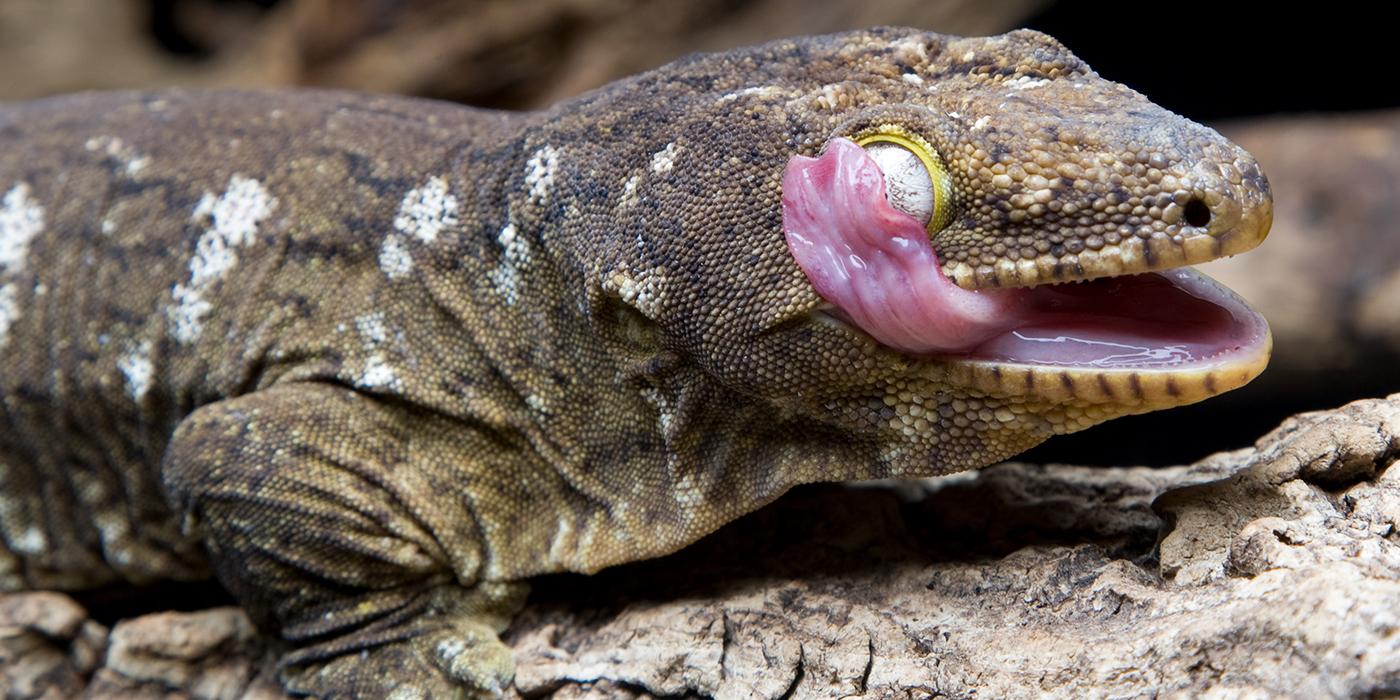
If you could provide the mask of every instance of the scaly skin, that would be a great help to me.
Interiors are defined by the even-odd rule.
[[[415,100],[319,92],[176,92],[72,96],[0,109],[0,578],[3,589],[70,588],[216,574],[260,622],[294,644],[282,670],[289,689],[332,696],[414,690],[430,696],[490,692],[511,679],[509,652],[494,638],[520,603],[525,577],[552,571],[588,571],[673,551],[804,482],[939,474],[991,464],[1046,439],[1110,418],[1194,401],[1239,386],[1261,370],[1268,351],[1208,370],[1097,371],[907,357],[830,318],[783,242],[780,182],[787,160],[878,124],[897,124],[934,144],[954,176],[955,215],[933,241],[949,276],[966,288],[1042,283],[1167,268],[1246,250],[1264,237],[1271,214],[1267,184],[1252,158],[1216,134],[1097,76],[1052,39],[1030,31],[973,40],[889,29],[795,40],[683,60],[534,114],[505,114]]]

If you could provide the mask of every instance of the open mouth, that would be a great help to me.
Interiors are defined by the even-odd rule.
[[[1023,314],[1016,327],[982,342],[964,353],[968,357],[1006,362],[1102,368],[1163,368],[1226,363],[1267,343],[1268,331],[1266,321],[1228,290],[1189,267],[1166,271],[1030,288],[1022,298]]]
[[[971,291],[957,286],[944,275],[923,225],[886,201],[884,174],[863,148],[846,139],[834,139],[820,158],[793,157],[783,179],[783,219],[788,246],[818,293],[831,304],[830,314],[866,332],[880,343],[907,354],[965,361],[1104,371],[1123,369],[1149,371],[1248,369],[1244,382],[1262,370],[1271,342],[1266,321],[1230,291],[1189,267],[1033,287]]]

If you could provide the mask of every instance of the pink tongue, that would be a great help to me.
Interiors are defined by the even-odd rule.
[[[955,285],[942,274],[924,227],[911,216],[893,208],[886,199],[884,176],[872,158],[858,145],[846,138],[834,139],[820,158],[795,156],[788,162],[783,179],[783,224],[788,247],[818,293],[837,308],[854,324],[883,344],[910,353],[952,353],[966,351],[1021,324],[1024,290],[967,291]]]

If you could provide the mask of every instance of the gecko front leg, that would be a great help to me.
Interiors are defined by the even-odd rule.
[[[413,697],[493,696],[508,685],[514,673],[510,651],[496,636],[524,602],[525,584],[482,580],[485,540],[471,512],[471,469],[454,469],[451,460],[467,458],[454,448],[466,427],[327,383],[290,383],[201,407],[181,424],[166,455],[161,476],[188,529],[203,537],[219,577],[260,624],[276,630],[293,647],[279,665],[288,690],[324,697],[387,697],[392,691],[413,691]]]

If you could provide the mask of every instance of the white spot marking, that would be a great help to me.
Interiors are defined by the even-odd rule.
[[[924,80],[920,75],[913,73],[903,73],[901,76],[902,80],[912,85],[921,86],[924,84]]]
[[[503,251],[501,261],[491,273],[491,279],[498,294],[510,305],[514,305],[519,299],[520,270],[531,261],[531,253],[526,239],[519,235],[513,223],[507,223],[498,236],[497,241]]]
[[[108,508],[98,511],[93,517],[93,524],[97,527],[104,552],[107,558],[117,564],[127,564],[132,560],[133,556],[130,539],[130,523],[118,512]]]
[[[356,327],[366,345],[371,348],[381,345],[388,340],[388,332],[383,312],[377,312],[356,318]]]
[[[0,271],[18,271],[24,268],[31,241],[44,229],[44,212],[42,207],[30,198],[30,186],[26,183],[19,183],[10,189],[0,201]]]
[[[193,342],[202,334],[204,320],[214,307],[204,296],[238,263],[237,249],[255,243],[258,225],[274,210],[277,200],[256,180],[234,174],[226,190],[219,198],[207,192],[194,209],[193,219],[197,221],[208,220],[209,228],[197,241],[195,253],[189,264],[190,276],[188,283],[177,284],[173,291],[174,305],[167,310],[172,338],[183,345]]]
[[[633,306],[649,318],[657,318],[660,313],[660,305],[666,283],[665,270],[658,268],[643,273],[639,279],[633,276],[629,270],[621,269],[614,271],[603,281],[604,290],[615,292],[625,302]]]
[[[424,696],[421,691],[412,686],[398,686],[387,696],[387,700],[422,700]]]
[[[395,387],[401,383],[395,370],[381,354],[377,353],[372,355],[367,359],[364,370],[357,383],[360,387],[367,388]]]
[[[413,268],[413,260],[403,237],[395,233],[390,233],[385,239],[381,247],[378,259],[382,272],[390,279],[398,279],[409,275]]]
[[[928,56],[926,43],[918,38],[914,37],[909,37],[894,43],[892,47],[901,52],[915,54],[917,58],[927,60]]]
[[[122,161],[124,170],[127,175],[137,175],[148,166],[151,160],[148,156],[141,154],[118,137],[102,136],[88,139],[84,144],[87,151],[103,151],[107,156]]]
[[[627,179],[623,186],[623,192],[619,202],[620,206],[627,207],[637,204],[639,200],[636,191],[638,183],[638,176],[634,175]]]
[[[47,539],[43,532],[36,527],[31,526],[15,538],[10,544],[12,551],[22,554],[37,554],[47,549]]]
[[[1006,87],[1017,90],[1029,89],[1043,86],[1049,83],[1049,79],[1034,79],[1024,75],[1005,82]]]
[[[382,311],[356,317],[355,324],[365,350],[368,354],[363,371],[355,383],[362,388],[370,389],[391,388],[397,390],[402,388],[402,382],[397,373],[384,354],[383,347],[389,340],[390,335]]]
[[[961,119],[961,114],[955,111],[951,111],[947,113],[949,117],[956,119]]]
[[[574,530],[572,523],[567,518],[561,518],[558,522],[558,526],[551,541],[551,544],[548,555],[548,560],[552,562],[557,562],[561,561]]]
[[[741,97],[754,96],[766,96],[779,90],[772,86],[763,86],[761,87],[749,87],[733,92],[727,93],[718,99],[717,103],[723,103],[735,100]]]
[[[976,120],[972,126],[972,130],[983,130],[990,121],[990,117],[985,115]]]
[[[218,200],[212,193],[206,192],[196,204],[196,206],[192,213],[191,218],[194,221],[199,221],[211,217]]]
[[[668,143],[666,147],[653,155],[651,162],[651,170],[658,175],[668,173],[673,169],[677,150],[674,143]]]
[[[657,410],[657,415],[658,426],[663,436],[669,438],[674,421],[675,406],[671,400],[658,389],[651,387],[641,389],[641,394],[644,400]]]
[[[975,58],[975,51],[969,50],[963,55],[961,60],[964,62],[972,62]]]
[[[528,189],[528,197],[535,202],[543,202],[554,182],[559,159],[559,152],[551,146],[547,145],[532,153],[526,164],[526,170],[525,183]]]
[[[432,243],[442,231],[459,225],[459,199],[450,192],[447,183],[442,177],[433,176],[423,186],[410,190],[403,199],[393,225],[401,232],[415,237],[426,243]]]
[[[17,301],[18,288],[13,282],[0,287],[0,348],[4,345],[7,339],[10,328],[20,315],[20,311]]]
[[[698,487],[691,474],[685,474],[675,483],[674,496],[677,503],[685,508],[689,509],[702,504],[704,500],[704,495]]]
[[[131,348],[119,358],[117,363],[119,369],[125,377],[128,393],[134,401],[140,402],[150,390],[154,372],[151,356],[153,345],[152,341],[148,339]]]
[[[436,648],[436,652],[441,660],[450,662],[467,649],[467,645],[463,640],[452,638],[441,641]]]
[[[823,85],[820,89],[821,93],[817,98],[817,103],[820,108],[825,109],[834,109],[845,106],[849,103],[848,88],[845,84],[837,83]]]

